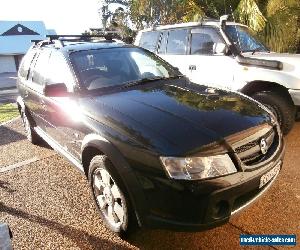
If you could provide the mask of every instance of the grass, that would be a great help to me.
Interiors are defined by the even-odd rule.
[[[4,105],[0,105],[0,124],[4,122],[8,121],[20,115],[19,114],[17,107],[13,104],[2,104]]]

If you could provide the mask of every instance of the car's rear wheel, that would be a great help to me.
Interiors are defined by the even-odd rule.
[[[253,98],[258,101],[265,105],[276,117],[280,125],[282,132],[286,135],[292,128],[295,122],[296,110],[294,106],[288,98],[284,98],[283,96],[276,92],[266,91],[262,92],[259,92],[252,95],[252,99]]]
[[[128,233],[130,228],[135,224],[134,220],[133,211],[131,211],[131,206],[123,184],[115,170],[110,160],[104,155],[98,155],[93,158],[90,163],[89,172],[88,176],[93,195],[94,200],[102,218],[106,226],[112,231],[116,233],[121,236],[123,236]]]
[[[35,144],[39,144],[41,142],[41,138],[40,137],[34,130],[29,119],[26,111],[24,110],[22,110],[21,113],[21,117],[25,131],[27,139],[32,143]]]

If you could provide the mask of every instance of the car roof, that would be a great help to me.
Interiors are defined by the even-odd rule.
[[[71,52],[76,51],[89,50],[104,49],[113,48],[117,48],[128,47],[129,45],[122,42],[123,43],[119,42],[110,41],[102,40],[104,41],[90,42],[64,42],[64,46],[59,49],[65,52]]]
[[[191,22],[175,24],[167,25],[157,25],[140,31],[143,32],[159,30],[171,29],[182,28],[193,27],[206,26],[210,26],[219,28],[221,27],[220,22],[221,21],[215,20],[203,20],[205,21],[197,22]],[[235,25],[248,27],[246,25],[238,23],[232,22],[226,22],[226,25],[230,26]]]
[[[54,40],[49,44],[47,44],[47,40],[45,40],[45,44],[41,45],[33,46],[33,48],[41,48],[54,49],[63,53],[70,53],[76,51],[96,50],[99,49],[119,48],[126,47],[134,47],[133,45],[129,45],[119,40],[107,40],[103,39],[103,40],[88,41],[64,40],[60,41],[58,40]]]

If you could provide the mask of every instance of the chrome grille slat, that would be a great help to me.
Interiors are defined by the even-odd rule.
[[[234,149],[241,161],[246,165],[252,165],[260,162],[265,159],[265,155],[261,153],[260,142],[263,137],[266,141],[269,150],[271,148],[274,142],[276,131],[273,127],[268,132],[256,139],[246,143],[246,144],[239,146]]]

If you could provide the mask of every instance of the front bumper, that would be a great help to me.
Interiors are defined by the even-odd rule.
[[[288,90],[293,101],[295,106],[300,106],[300,90],[296,89],[290,89]]]
[[[230,217],[257,200],[272,184],[277,176],[273,177],[264,187],[259,188],[261,176],[265,174],[279,164],[281,167],[284,154],[284,144],[282,144],[281,149],[272,162],[258,169],[251,171],[241,172],[231,175],[210,180],[196,181],[176,181],[142,174],[141,172],[137,173],[144,190],[149,210],[144,221],[147,227],[169,229],[179,231],[197,231],[206,230],[223,224],[229,221]]]

